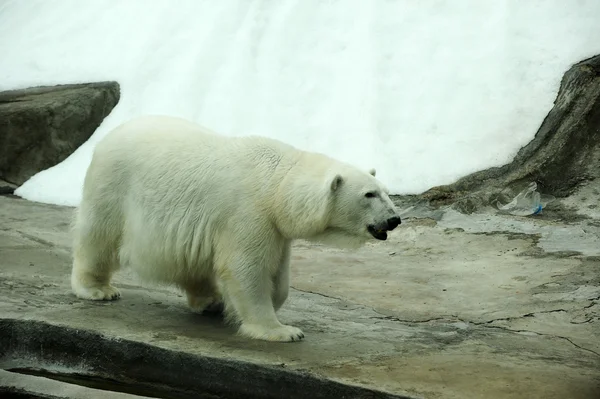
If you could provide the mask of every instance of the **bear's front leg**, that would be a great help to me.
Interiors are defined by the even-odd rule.
[[[276,316],[272,298],[273,288],[273,278],[270,265],[265,264],[269,261],[259,256],[249,257],[249,253],[239,253],[228,264],[228,270],[221,274],[220,284],[227,311],[233,310],[241,323],[239,333],[244,336],[255,339],[285,342],[298,341],[305,337],[303,332],[298,328],[280,323]]]

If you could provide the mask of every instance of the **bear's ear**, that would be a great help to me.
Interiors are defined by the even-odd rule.
[[[337,174],[332,178],[330,185],[331,191],[333,191],[335,192],[343,182],[343,179],[341,175]]]
[[[371,168],[368,173],[374,177],[376,176],[376,170],[375,168]]]

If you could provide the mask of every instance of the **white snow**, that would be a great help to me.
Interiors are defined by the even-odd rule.
[[[600,52],[600,0],[507,0],[503,1],[463,0],[365,0],[345,1],[289,0],[282,1],[234,0],[208,1],[116,0],[6,0],[0,3],[0,90],[114,79],[121,84],[122,99],[89,141],[62,163],[36,175],[17,190],[17,194],[29,200],[64,205],[78,205],[85,172],[95,143],[112,128],[138,114],[159,113],[185,117],[227,135],[259,134],[279,139],[304,149],[322,152],[364,168],[374,167],[393,193],[417,193],[436,185],[449,183],[468,173],[508,162],[533,136],[553,103],[563,73],[574,63]]]

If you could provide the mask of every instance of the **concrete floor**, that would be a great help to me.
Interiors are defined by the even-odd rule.
[[[545,216],[522,218],[492,214],[462,215],[448,209],[441,217],[410,217],[384,242],[373,243],[352,253],[299,242],[293,248],[291,297],[280,312],[280,321],[302,328],[307,337],[300,343],[278,344],[242,339],[217,318],[190,313],[181,294],[166,287],[143,286],[130,271],[120,271],[115,280],[123,295],[119,301],[101,303],[78,300],[69,291],[70,254],[68,230],[72,209],[38,204],[15,198],[0,197],[0,317],[39,320],[141,342],[167,349],[284,367],[406,396],[425,398],[543,398],[600,399],[600,220],[594,212],[566,223]]]

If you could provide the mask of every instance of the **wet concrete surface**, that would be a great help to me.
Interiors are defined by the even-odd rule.
[[[6,196],[0,198],[0,318],[43,321],[54,325],[92,331],[110,337],[146,343],[158,348],[282,368],[409,397],[430,398],[562,398],[585,399],[600,398],[600,222],[592,211],[572,222],[544,217],[517,217],[487,213],[466,216],[448,209],[431,216],[408,217],[386,242],[374,242],[357,251],[343,251],[301,242],[294,244],[291,267],[293,290],[279,314],[280,321],[304,329],[306,340],[295,343],[272,343],[243,339],[216,317],[195,314],[188,310],[182,294],[168,287],[147,286],[126,269],[114,276],[123,298],[114,302],[93,302],[76,299],[69,290],[70,254],[69,224],[73,208],[44,205]],[[1,368],[9,368],[6,358]]]

